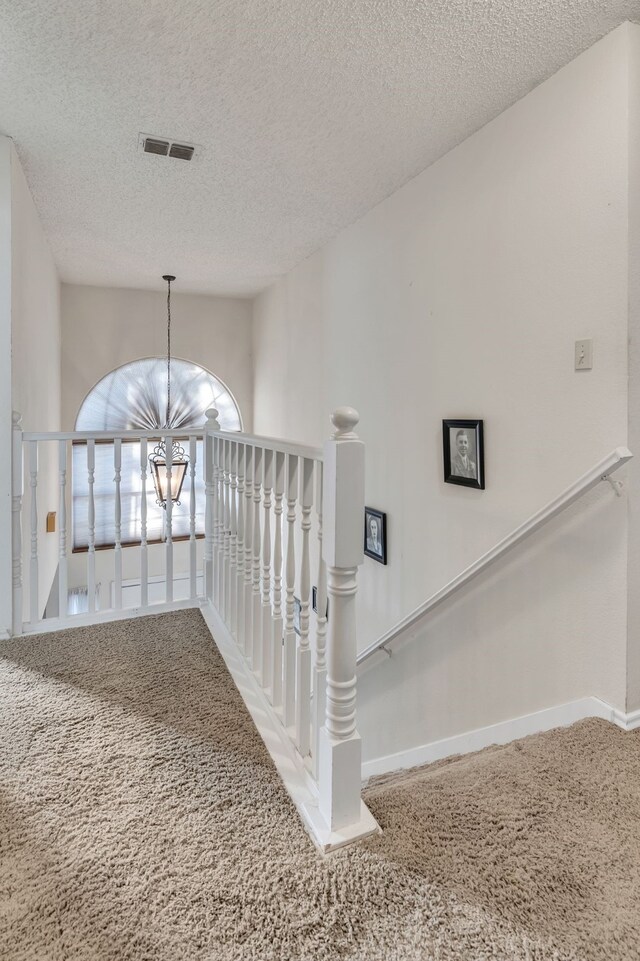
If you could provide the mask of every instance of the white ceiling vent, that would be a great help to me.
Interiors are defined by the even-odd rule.
[[[196,145],[171,141],[171,140],[155,136],[140,133],[138,141],[138,149],[144,153],[184,160],[191,161],[196,150]]]

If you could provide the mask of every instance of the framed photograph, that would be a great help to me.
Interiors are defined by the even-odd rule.
[[[294,630],[296,634],[300,635],[301,633],[300,619],[301,615],[301,602],[299,598],[294,595],[294,601],[293,622]]]
[[[387,561],[386,524],[386,513],[365,506],[364,539],[364,554],[382,564],[386,565]]]
[[[317,587],[315,584],[312,588],[312,604],[314,612],[318,615],[317,598]],[[326,600],[326,608],[324,616],[328,619],[328,611],[329,607],[328,598]]]
[[[485,490],[484,460],[483,420],[456,420],[448,419],[443,421],[444,481],[448,483]]]

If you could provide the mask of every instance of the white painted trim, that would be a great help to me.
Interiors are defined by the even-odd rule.
[[[204,575],[202,570],[197,570],[196,575],[196,583],[199,588],[195,598],[174,599],[177,605],[189,599],[191,606],[201,606],[204,602]],[[138,576],[134,578],[123,580],[121,585],[123,592],[130,588],[139,588],[142,592],[142,578]],[[177,585],[186,583],[188,587],[191,576],[190,571],[183,572],[181,571],[173,575],[174,590]],[[147,581],[148,587],[166,583],[165,574],[148,576]],[[108,582],[109,590],[110,608],[116,611],[115,602],[115,579]],[[152,604],[166,603],[158,601]],[[123,611],[130,608],[123,607]],[[171,604],[168,609],[173,609]]]
[[[640,727],[640,710],[625,714],[597,697],[587,697],[559,705],[492,725],[470,731],[444,739],[415,747],[405,751],[365,761],[362,766],[362,776],[364,781],[374,776],[434,762],[448,757],[475,752],[491,745],[504,744],[526,736],[570,725],[580,720],[591,717],[599,717],[611,722],[627,731]]]
[[[136,440],[162,438],[169,436],[175,439],[191,437],[201,440],[204,436],[203,427],[195,429],[189,428],[177,428],[171,432],[164,428],[160,428],[156,430],[139,430],[91,431],[41,432],[24,432],[23,437],[24,442],[35,441],[39,442],[52,441],[74,441],[83,442],[93,439],[99,442],[107,442],[118,439],[131,441]]]
[[[169,603],[164,602],[143,607],[136,607],[118,610],[109,609],[92,613],[86,613],[68,616],[63,618],[47,618],[32,625],[28,623],[24,624],[22,635],[14,635],[19,636],[41,634],[89,626],[112,621],[116,621],[168,613],[181,609],[198,608],[202,603],[202,597]]]
[[[616,709],[612,709],[613,713],[613,722],[627,732],[640,728],[640,709],[629,713],[624,713]]]
[[[253,447],[270,449],[276,452],[287,454],[313,460],[322,461],[323,457],[323,448],[314,447],[282,439],[233,431],[218,430],[214,432],[221,437],[239,443],[245,444]]]
[[[202,609],[202,613],[214,641],[268,750],[305,827],[320,850],[325,853],[380,831],[379,825],[361,801],[360,820],[347,828],[331,832],[319,813],[317,786],[296,750],[286,730],[213,605],[207,602]]]
[[[602,481],[611,479],[610,475],[626,464],[633,456],[626,447],[618,447],[610,454],[522,524],[476,561],[410,613],[387,632],[359,653],[357,659],[358,665],[389,644],[419,620],[450,597],[527,537],[534,533],[591,489]],[[619,487],[614,488],[619,496]]]

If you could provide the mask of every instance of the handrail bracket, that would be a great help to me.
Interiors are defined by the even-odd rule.
[[[624,490],[624,484],[621,480],[616,479],[610,474],[604,474],[601,479],[608,482],[611,486],[614,492],[617,497],[621,497]]]

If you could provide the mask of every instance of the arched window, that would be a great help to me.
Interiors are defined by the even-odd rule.
[[[81,431],[159,430],[165,426],[167,397],[167,359],[146,358],[128,363],[106,375],[89,393],[82,404],[76,420],[75,430]],[[219,379],[195,363],[179,359],[171,359],[171,407],[169,413],[169,425],[172,431],[201,430],[206,420],[206,410],[214,405],[219,412],[218,419],[223,430],[242,430],[240,411],[230,391]],[[94,502],[95,512],[95,547],[114,547],[115,488],[113,483],[114,443],[100,443],[95,446]],[[127,442],[121,445],[121,541],[123,545],[140,543],[140,521],[141,485],[140,442]],[[75,443],[73,449],[72,493],[73,543],[75,551],[88,548],[88,518],[89,492],[86,443]],[[163,540],[164,510],[155,503],[152,479],[147,477],[147,538],[149,542]],[[190,505],[190,483],[186,480],[179,504],[173,508],[173,536],[177,539],[189,535]],[[197,441],[195,490],[196,508],[196,534],[204,534],[204,488],[202,466],[202,441]]]
[[[167,363],[165,358],[146,358],[128,363],[114,370],[97,383],[84,400],[77,417],[75,430],[156,430],[165,426],[167,395]],[[238,407],[228,388],[217,378],[199,365],[189,361],[173,358],[171,362],[171,406],[169,424],[171,428],[202,428],[206,420],[205,411],[214,405],[219,412],[218,419],[222,430],[241,430],[241,419]]]

